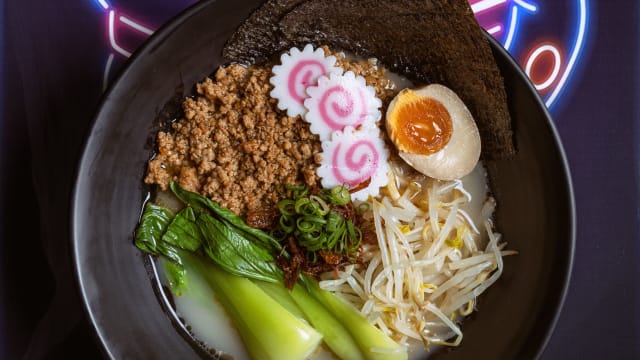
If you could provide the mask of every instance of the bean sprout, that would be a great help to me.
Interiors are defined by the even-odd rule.
[[[502,256],[513,255],[518,252],[504,249],[505,243],[499,243],[501,234],[495,233],[491,219],[496,202],[489,196],[482,209],[483,226],[477,226],[465,207],[472,199],[472,195],[464,188],[462,180],[440,181],[428,179],[419,184],[399,177],[391,170],[388,184],[382,196],[371,200],[371,206],[363,216],[371,222],[376,231],[377,245],[363,248],[364,264],[353,266],[340,272],[337,279],[327,279],[320,282],[322,288],[334,292],[352,303],[373,323],[400,343],[408,345],[416,341],[427,346],[432,343],[456,347],[462,341],[463,335],[458,323],[474,311],[476,298],[498,279],[503,269]]]

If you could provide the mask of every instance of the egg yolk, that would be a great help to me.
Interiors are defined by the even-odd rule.
[[[393,127],[395,131],[396,145],[403,151],[415,154],[429,155],[439,151],[449,142],[452,134],[452,122],[450,114],[444,105],[439,101],[431,98],[418,95],[414,92],[409,90],[399,98],[391,115],[392,119],[395,123]]]

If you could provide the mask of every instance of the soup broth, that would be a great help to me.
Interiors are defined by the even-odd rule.
[[[174,296],[170,293],[164,294],[172,298],[175,305],[175,311],[196,340],[201,343],[208,351],[213,350],[214,357],[221,358],[250,359],[237,331],[220,303],[215,298],[214,291],[192,292],[187,291],[181,296]],[[470,216],[475,224],[483,224],[490,214],[483,212],[483,206],[492,200],[489,196],[486,172],[482,164],[478,164],[473,172],[461,179],[464,189],[472,196],[472,201],[464,205],[464,209]],[[423,359],[437,350],[440,346],[431,344],[428,352],[419,341],[411,341],[410,346],[409,358],[414,360]],[[314,360],[335,359],[331,351],[322,345],[313,357]],[[161,279],[166,288],[167,284],[162,264],[164,260],[160,258],[156,262],[156,266],[160,269]],[[479,245],[486,242],[486,235],[477,235],[476,240]],[[205,286],[194,286],[194,288],[208,288]],[[199,278],[203,284],[205,279]]]

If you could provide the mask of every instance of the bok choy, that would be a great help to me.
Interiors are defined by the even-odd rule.
[[[188,206],[171,219],[172,213],[149,202],[145,207],[140,225],[136,233],[136,246],[151,254],[160,254],[166,257],[168,261],[163,262],[170,287],[173,293],[179,296],[185,291],[195,291],[190,286],[199,286],[199,277],[204,278],[215,294],[217,299],[223,306],[237,328],[248,351],[254,359],[305,359],[319,346],[323,336],[307,323],[284,308],[255,284],[246,278],[233,275],[223,270],[196,252],[202,243],[202,233],[195,221],[195,212]]]
[[[396,343],[362,316],[357,309],[328,292],[319,288],[315,280],[303,276],[290,292],[284,287],[283,273],[274,261],[274,253],[287,256],[278,241],[263,231],[249,227],[239,216],[198,194],[187,191],[172,183],[171,188],[176,197],[185,203],[186,207],[174,216],[170,211],[153,204],[146,204],[137,232],[135,244],[142,250],[155,255],[164,255],[170,262],[168,277],[172,291],[178,296],[189,283],[189,271],[197,271],[203,274],[239,330],[250,354],[256,359],[287,359],[304,358],[310,354],[305,351],[316,341],[318,332],[326,344],[339,357],[345,359],[407,359],[407,349]],[[301,315],[313,328],[300,320]],[[294,357],[291,347],[297,348]],[[276,319],[280,319],[272,324],[268,322]]]
[[[266,293],[257,285],[248,279],[232,275],[200,257],[179,250],[185,269],[185,278],[188,288],[190,274],[195,272],[203,276],[214,291],[218,300],[232,319],[251,357],[255,359],[306,359],[316,350],[322,339],[322,335],[307,323],[287,310]]]

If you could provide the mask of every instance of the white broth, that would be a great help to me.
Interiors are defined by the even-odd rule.
[[[175,306],[175,311],[189,328],[195,338],[200,341],[208,348],[212,348],[218,351],[217,355],[221,357],[222,353],[232,355],[234,359],[250,359],[238,333],[221,304],[216,301],[214,292],[207,286],[200,286],[196,285],[192,288],[201,288],[210,290],[197,292],[185,290],[182,296],[172,296]],[[485,169],[479,163],[473,171],[461,180],[465,190],[471,195],[472,201],[463,207],[475,224],[483,224],[486,219],[482,210],[488,198],[488,188]],[[410,359],[423,359],[430,353],[423,348],[422,344],[416,341],[411,343],[409,355]],[[334,358],[331,352],[322,347],[314,354],[313,359],[318,360],[330,359]],[[163,260],[158,260],[156,264],[162,274],[164,270]],[[439,345],[430,345],[430,351],[432,352],[438,349]],[[163,273],[161,279],[163,284],[166,285],[166,279]],[[203,277],[197,276],[197,281],[204,282]],[[480,244],[485,240],[476,239]]]

